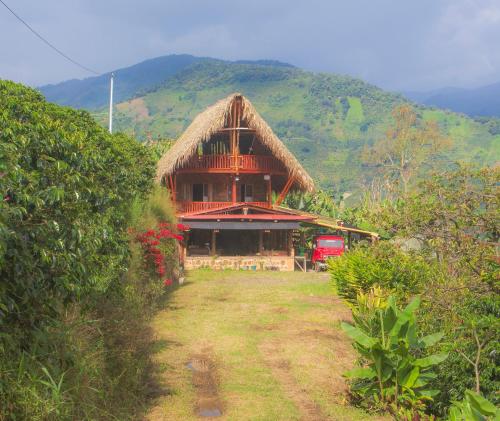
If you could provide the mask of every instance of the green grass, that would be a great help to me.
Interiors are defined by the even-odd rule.
[[[191,382],[192,373],[184,366],[194,354],[204,353],[215,363],[218,382],[218,393],[223,405],[223,419],[234,420],[290,421],[309,418],[308,405],[316,408],[321,419],[342,420],[383,419],[373,417],[347,404],[342,373],[353,365],[354,357],[352,347],[339,329],[339,320],[350,317],[350,312],[334,295],[333,286],[326,274],[307,273],[249,272],[199,270],[190,272],[185,283],[174,292],[166,308],[158,314],[153,323],[155,334],[165,346],[156,354],[156,364],[169,368],[163,372],[161,380],[163,387],[171,392],[160,397],[148,415],[148,420],[195,420],[196,391]]]

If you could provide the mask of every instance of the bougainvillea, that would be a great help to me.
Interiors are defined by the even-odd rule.
[[[157,228],[148,230],[144,232],[138,233],[135,237],[136,241],[141,245],[144,253],[144,264],[149,268],[157,275],[166,287],[172,285],[173,281],[169,278],[164,278],[169,269],[166,260],[167,249],[172,246],[172,241],[182,242],[184,238],[182,234],[175,233],[172,224],[164,222],[160,222]],[[188,226],[181,224],[176,224],[175,229],[179,231],[183,231],[190,230]]]

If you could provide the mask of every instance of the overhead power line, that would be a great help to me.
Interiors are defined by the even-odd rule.
[[[0,3],[8,9],[12,15],[13,15],[22,23],[36,36],[47,45],[54,50],[60,55],[72,63],[84,70],[88,72],[92,73],[96,75],[100,75],[100,73],[95,71],[90,68],[83,65],[70,57],[63,52],[46,39],[41,35],[34,29],[23,19],[16,13],[2,0],[0,0]]]

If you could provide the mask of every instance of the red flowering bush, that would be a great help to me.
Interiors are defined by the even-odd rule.
[[[166,260],[166,256],[171,254],[171,247],[176,243],[171,240],[181,242],[184,238],[182,234],[178,234],[172,231],[172,224],[161,221],[156,229],[150,229],[135,236],[135,240],[140,244],[144,253],[144,261],[145,265],[152,268],[157,276],[161,279],[166,275],[169,268]],[[184,231],[190,228],[185,225],[181,224],[176,225],[177,230]],[[170,278],[166,278],[162,281],[164,286],[169,286],[173,283]]]

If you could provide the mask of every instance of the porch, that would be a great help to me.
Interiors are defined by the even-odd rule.
[[[189,160],[184,167],[177,171],[178,174],[187,173],[198,173],[202,172],[209,173],[250,173],[257,174],[262,173],[286,175],[286,170],[282,163],[274,156],[264,155],[244,155],[214,154],[212,155],[196,155]]]

